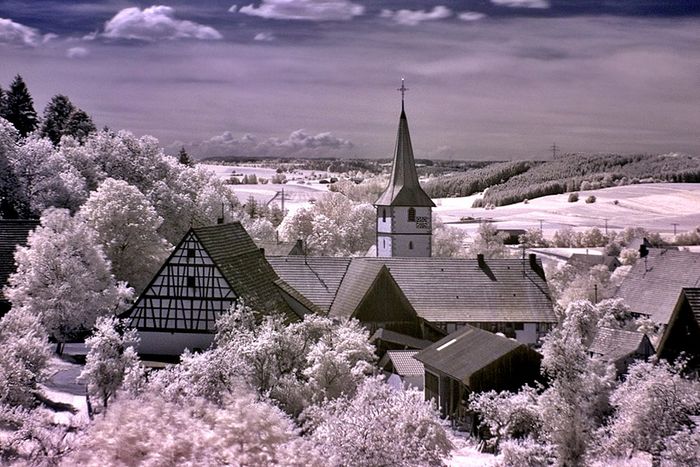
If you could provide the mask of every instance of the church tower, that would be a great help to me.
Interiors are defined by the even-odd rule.
[[[378,257],[431,257],[432,221],[432,209],[435,205],[419,185],[406,115],[404,109],[404,94],[407,89],[402,78],[402,86],[398,89],[402,94],[402,106],[390,180],[387,188],[375,203],[377,210],[377,237],[376,249]]]

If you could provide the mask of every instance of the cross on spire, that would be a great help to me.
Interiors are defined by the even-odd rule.
[[[409,89],[405,87],[404,80],[402,77],[401,82],[402,83],[400,88],[396,88],[398,89],[396,90],[401,92],[402,106],[402,111],[404,107],[404,104],[405,92],[409,90]]]

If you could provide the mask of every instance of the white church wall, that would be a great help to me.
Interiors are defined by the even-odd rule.
[[[383,236],[378,236],[377,243],[377,257],[392,257],[392,248],[393,242],[391,236],[387,236],[381,235]]]
[[[388,206],[379,206],[377,209],[377,232],[384,233],[391,233],[392,229],[392,208]]]
[[[429,257],[431,250],[431,235],[394,235],[393,252],[392,256],[401,257]]]
[[[409,207],[393,207],[393,232],[398,233],[409,233],[426,234],[432,231],[431,207],[417,207],[413,208],[416,212],[415,221],[409,221],[408,218]]]

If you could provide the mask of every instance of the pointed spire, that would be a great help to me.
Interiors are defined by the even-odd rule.
[[[393,161],[391,178],[388,186],[374,205],[395,206],[435,206],[431,199],[422,189],[418,181],[407,119],[404,108],[404,101],[406,88],[402,77],[402,86],[398,89],[402,95],[402,107]]]

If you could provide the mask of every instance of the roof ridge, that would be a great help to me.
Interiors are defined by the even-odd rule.
[[[352,262],[359,258],[355,257],[352,257],[351,256],[350,261],[348,261],[345,267],[345,270],[333,297],[333,298],[328,308],[328,312],[330,315],[330,311],[333,307],[338,296],[339,291],[340,291],[344,281],[347,275],[347,273]]]

